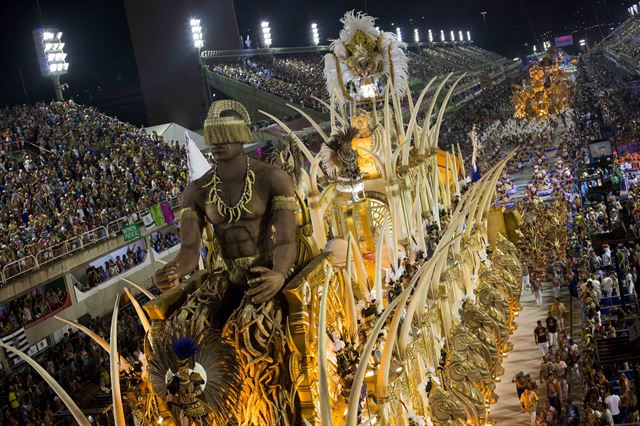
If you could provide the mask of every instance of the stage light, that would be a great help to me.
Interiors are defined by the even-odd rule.
[[[192,35],[194,46],[198,50],[204,47],[203,33],[202,28],[200,24],[200,19],[194,18],[190,19],[190,23]]]
[[[69,68],[69,63],[66,61],[67,55],[64,51],[65,44],[62,40],[63,33],[53,28],[46,29],[37,29],[33,31],[33,36],[42,76],[50,77],[53,81],[57,100],[63,100],[62,89],[60,82],[60,75],[65,74]]]
[[[440,33],[441,42],[445,42],[446,41],[445,39],[445,35],[444,30],[441,30]]]
[[[450,31],[450,38],[451,42],[455,42],[455,33],[452,29],[452,31]]]
[[[470,31],[467,31],[466,33],[467,37],[467,41],[470,42],[471,42],[471,35]]]
[[[397,39],[400,41],[402,41],[402,35],[400,27],[397,27],[396,30]]]
[[[312,23],[311,26],[311,31],[313,44],[316,46],[319,45],[320,40],[319,35],[318,28],[316,23]]]
[[[463,31],[462,33],[461,29],[458,34],[459,36],[459,41],[462,42],[464,41]]]
[[[433,43],[433,34],[431,29],[429,29],[428,32],[429,42],[432,43]]]
[[[416,27],[414,30],[414,41],[417,43],[421,42],[420,41],[419,31]]]
[[[269,22],[267,21],[262,21],[261,24],[263,40],[263,45],[267,48],[271,47],[272,42],[270,28]]]

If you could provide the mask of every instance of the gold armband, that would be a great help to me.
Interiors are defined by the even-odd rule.
[[[298,211],[298,204],[297,200],[295,196],[274,196],[271,201],[271,206],[272,210],[283,210]]]
[[[200,215],[197,211],[192,208],[186,207],[188,208],[182,208],[180,212],[179,219],[181,222],[187,220],[195,220],[200,222],[202,219]]]

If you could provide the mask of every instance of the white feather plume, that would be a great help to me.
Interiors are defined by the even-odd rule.
[[[324,56],[324,74],[326,82],[326,86],[330,96],[335,95],[340,102],[345,102],[338,72],[342,72],[342,83],[345,84],[353,78],[344,63],[348,52],[346,46],[358,31],[370,36],[375,40],[379,40],[382,51],[384,71],[390,79],[393,74],[394,84],[394,91],[400,98],[404,97],[408,90],[408,59],[405,52],[407,44],[398,40],[396,34],[391,32],[380,32],[375,26],[375,18],[364,13],[350,10],[340,20],[343,26],[338,39],[332,41],[330,48],[333,53]],[[338,58],[337,64],[335,58]]]

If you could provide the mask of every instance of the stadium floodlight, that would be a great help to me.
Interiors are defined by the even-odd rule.
[[[316,46],[318,46],[320,41],[319,35],[318,28],[316,23],[312,23],[311,26],[311,31],[313,44]]]
[[[419,31],[416,27],[414,30],[414,40],[417,44],[418,43],[420,42],[420,38]]]
[[[635,4],[631,7],[633,7],[634,13],[636,16],[639,12],[639,4]]]
[[[462,33],[461,29],[458,33],[459,37],[459,41],[462,42],[464,41],[463,31]]]
[[[471,34],[469,30],[467,30],[466,33],[467,37],[467,41],[470,42],[471,42]]]
[[[402,33],[400,27],[397,27],[396,29],[396,33],[398,41],[402,41]]]
[[[441,42],[445,42],[446,41],[445,36],[444,30],[441,30],[440,33]]]
[[[192,35],[194,46],[198,50],[204,47],[203,33],[202,28],[200,24],[201,23],[200,19],[190,18],[190,23]]]
[[[429,42],[432,43],[433,43],[433,34],[431,29],[429,29],[428,32]]]
[[[580,41],[579,39],[579,44],[581,47],[585,47],[586,45],[586,41],[585,39],[581,39]]]
[[[262,21],[261,24],[262,33],[263,45],[267,48],[271,47],[272,41],[270,29],[270,25],[268,21]]]
[[[533,52],[536,53],[537,51],[537,47],[534,43],[533,48]]]
[[[455,44],[455,33],[452,29],[450,32],[450,38],[451,42],[454,42]]]
[[[37,29],[33,31],[34,42],[42,75],[53,80],[57,100],[63,100],[62,89],[60,82],[60,76],[68,72],[69,64],[66,60],[67,55],[64,51],[65,44],[62,40],[63,33],[53,28]]]

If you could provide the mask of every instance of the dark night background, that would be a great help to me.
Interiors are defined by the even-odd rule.
[[[310,45],[309,24],[317,21],[322,40],[335,37],[340,27],[338,20],[348,9],[365,10],[379,18],[378,25],[387,32],[398,25],[402,28],[405,41],[411,38],[415,27],[420,28],[422,40],[427,39],[427,29],[431,27],[437,40],[440,30],[471,30],[474,41],[481,46],[510,57],[526,55],[531,52],[532,43],[552,40],[553,36],[574,33],[574,39],[587,37],[591,44],[610,32],[609,28],[622,22],[627,16],[626,7],[633,2],[622,0],[487,0],[482,1],[460,0],[279,0],[275,1],[253,0],[234,0],[240,33],[257,41],[259,22],[264,19],[270,21],[274,46]],[[64,97],[72,97],[78,102],[96,105],[103,111],[136,124],[147,124],[123,0],[21,0],[3,8],[5,25],[0,29],[2,54],[0,105],[32,102],[55,97],[51,80],[40,75],[32,38],[32,29],[44,26],[57,28],[64,33],[63,39],[70,64],[69,73],[62,77],[62,82],[69,85]],[[486,30],[481,14],[486,11]],[[187,27],[189,16],[175,18],[183,19]]]

